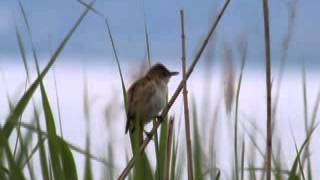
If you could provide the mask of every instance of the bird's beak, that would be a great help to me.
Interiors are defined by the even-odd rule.
[[[174,76],[179,74],[179,72],[170,72],[170,76]]]

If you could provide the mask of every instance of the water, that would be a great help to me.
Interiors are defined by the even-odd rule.
[[[63,57],[56,66],[56,76],[60,103],[63,134],[65,139],[78,147],[85,149],[86,121],[85,123],[83,102],[84,98],[84,79],[87,78],[91,113],[90,127],[91,143],[91,152],[98,157],[105,157],[107,150],[107,142],[111,143],[115,151],[114,158],[116,171],[120,172],[125,166],[125,152],[129,150],[129,137],[124,134],[125,120],[120,80],[115,63],[111,60],[106,63],[84,63],[69,60],[65,64]],[[188,83],[190,97],[196,100],[199,118],[200,129],[205,149],[207,145],[209,133],[215,133],[217,157],[217,164],[223,173],[222,178],[226,179],[230,174],[226,175],[225,172],[231,172],[233,152],[233,114],[228,118],[225,112],[223,88],[224,83],[220,67],[214,67],[210,82],[204,75],[204,69],[201,65],[195,71]],[[289,169],[296,154],[294,146],[293,135],[299,147],[305,138],[301,72],[297,69],[289,69],[285,74],[280,94],[278,110],[276,117],[276,137],[280,137],[284,163]],[[239,135],[245,135],[246,147],[252,146],[244,127],[251,133],[253,123],[264,133],[265,132],[266,110],[265,102],[266,98],[264,72],[260,69],[249,67],[245,71],[241,88],[239,111]],[[24,88],[25,74],[22,63],[1,63],[3,78],[0,82],[0,123],[2,124],[9,112],[6,96],[7,91],[13,99],[17,100]],[[320,85],[317,72],[308,72],[307,78],[309,117],[310,117]],[[45,78],[45,85],[55,116],[57,129],[60,134],[54,84],[52,72]],[[184,126],[181,121],[182,100],[180,96],[169,113],[176,116],[175,128],[176,132],[180,132],[180,142],[185,142],[184,135]],[[315,164],[320,161],[320,145],[313,139],[311,147],[314,177],[320,177],[320,167]],[[132,82],[131,75],[135,73],[138,66],[132,62],[123,62],[123,70],[127,88]],[[74,152],[80,178],[83,174],[84,156]],[[214,111],[217,104],[220,104],[216,131],[212,132],[209,128],[212,124]],[[171,80],[169,86],[169,94],[173,93],[181,78],[179,75]],[[100,163],[94,162],[94,176],[98,179],[103,171]],[[24,121],[29,121],[32,108],[30,104],[24,115]],[[181,67],[172,62],[167,64],[171,69],[180,71]],[[264,145],[263,137],[258,133],[258,144],[263,151]],[[154,157],[153,143],[146,148],[150,156]],[[37,107],[41,107],[40,95],[38,91],[35,100]],[[317,129],[313,136],[318,137],[320,133]],[[42,115],[42,126],[45,130],[44,120]],[[210,97],[202,97],[210,92]],[[33,68],[33,74],[35,78],[35,72]],[[14,135],[10,140],[14,141]],[[20,93],[16,94],[19,88]],[[204,103],[204,99],[209,100]],[[103,60],[98,62],[107,62]]]

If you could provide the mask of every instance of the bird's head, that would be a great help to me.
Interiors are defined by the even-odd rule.
[[[170,71],[162,64],[158,63],[154,65],[153,65],[147,73],[147,77],[148,76],[151,78],[159,78],[161,80],[166,81],[164,82],[168,83],[171,77],[180,74],[177,72]]]

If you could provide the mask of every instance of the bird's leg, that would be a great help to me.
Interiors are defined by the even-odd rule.
[[[161,115],[157,115],[156,118],[159,123],[162,123],[164,119]]]
[[[143,130],[146,136],[150,139],[152,139],[152,133],[145,130]]]
[[[158,121],[160,123],[164,122],[163,121],[163,117],[160,115],[156,115],[158,116],[155,116],[156,121]],[[150,139],[152,139],[152,131],[151,133],[152,129],[150,132],[148,132],[145,130],[143,130],[146,136]]]

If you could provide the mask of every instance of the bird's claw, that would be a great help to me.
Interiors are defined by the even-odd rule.
[[[161,115],[157,115],[159,116],[156,116],[156,118],[160,124],[161,123],[163,122],[163,117]]]
[[[150,139],[152,139],[152,133],[150,132],[146,132],[148,131],[144,130],[145,135]]]

